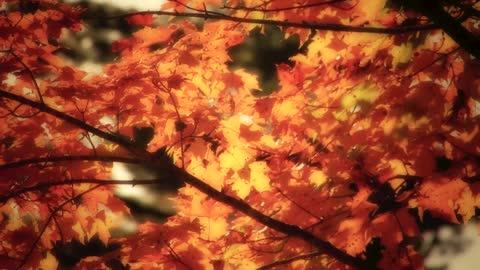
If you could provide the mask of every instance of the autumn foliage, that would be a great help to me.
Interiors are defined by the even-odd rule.
[[[423,230],[436,223],[457,224],[476,218],[480,204],[480,132],[479,128],[480,92],[480,5],[474,0],[412,1],[391,0],[323,1],[244,0],[170,1],[155,11],[124,14],[95,20],[126,20],[140,28],[130,37],[116,41],[111,48],[120,55],[98,75],[89,74],[70,64],[60,55],[62,33],[82,31],[84,9],[55,1],[11,1],[1,1],[0,32],[0,269],[8,269],[242,269],[423,269],[423,261],[418,249]],[[176,178],[186,183],[173,199],[178,212],[162,224],[146,222],[132,236],[112,237],[111,232],[130,211],[113,193],[114,185],[155,185]],[[272,70],[267,76],[252,66],[270,50],[255,54],[251,66],[238,64],[235,54],[254,36],[263,38],[274,34],[290,48],[277,54],[263,67]],[[161,175],[157,180],[110,180],[112,162],[144,164],[158,168]],[[91,250],[67,261],[62,249]],[[161,15],[173,19],[166,25],[154,24]],[[266,88],[265,78],[278,81]]]

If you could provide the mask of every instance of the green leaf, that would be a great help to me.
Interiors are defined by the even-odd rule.
[[[142,148],[146,148],[150,141],[153,139],[154,135],[154,129],[151,127],[133,127],[133,134],[134,144],[138,147]]]

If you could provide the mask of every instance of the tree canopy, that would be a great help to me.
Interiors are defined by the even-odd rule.
[[[0,265],[6,269],[423,269],[423,260],[418,245],[423,231],[437,224],[461,224],[477,217],[480,204],[480,117],[480,2],[473,0],[410,1],[396,0],[267,0],[172,0],[153,11],[130,12],[108,16],[86,16],[83,8],[54,0],[34,1],[1,1],[0,39]],[[113,42],[111,49],[119,56],[99,74],[90,74],[68,63],[60,53],[66,49],[61,37],[68,32],[79,32],[90,21],[124,20],[138,29],[131,36]],[[173,199],[177,212],[164,223],[147,222],[138,226],[137,233],[121,237],[111,236],[122,217],[130,215],[130,210],[113,192],[114,185],[162,185],[173,181],[182,183]],[[158,179],[110,180],[112,162],[149,165],[158,171]],[[168,24],[157,24],[157,18],[168,16]]]

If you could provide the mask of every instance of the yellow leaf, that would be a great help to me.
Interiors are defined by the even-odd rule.
[[[341,103],[343,108],[349,112],[353,113],[367,109],[369,105],[375,101],[378,98],[379,94],[377,87],[372,83],[366,82],[353,89],[350,93],[345,94],[342,98]]]
[[[393,175],[404,175],[408,174],[405,165],[401,160],[397,159],[393,159],[388,162],[392,170]]]
[[[275,148],[279,145],[276,144],[276,139],[271,135],[263,135],[260,140],[260,143],[264,145],[266,147]]]
[[[46,257],[40,261],[39,269],[42,270],[50,270],[57,269],[58,265],[58,262],[56,258],[51,253],[47,253]]]
[[[391,52],[393,58],[392,63],[393,66],[396,67],[401,64],[405,64],[409,62],[411,59],[412,54],[413,50],[413,47],[411,43],[406,43],[399,46],[393,46],[393,48]]]
[[[358,10],[364,11],[361,17],[362,20],[367,21],[375,21],[375,20],[378,16],[378,14],[381,14],[382,9],[384,9],[386,0],[371,0],[367,1],[363,1],[359,2],[359,5],[355,8]]]
[[[240,144],[240,139],[239,135],[240,131],[240,120],[238,115],[234,115],[222,121],[221,120],[221,125],[219,128],[226,140],[232,145],[236,145]]]
[[[476,206],[475,199],[470,188],[467,187],[462,193],[459,199],[456,203],[457,214],[461,215],[463,218],[463,222],[470,220],[474,215]]]
[[[263,161],[261,162],[254,162],[250,164],[249,163],[250,173],[250,179],[251,183],[256,190],[260,192],[267,191],[271,190],[269,177],[266,174],[268,168],[266,164],[267,163]]]
[[[233,244],[228,247],[223,254],[223,259],[227,264],[224,269],[248,270],[259,268],[249,257],[251,253],[250,249],[247,245],[243,244]]]
[[[219,164],[215,162],[209,162],[208,165],[204,165],[202,159],[197,157],[193,156],[188,167],[188,171],[193,175],[200,179],[204,179],[204,181],[217,190],[220,191],[224,183],[223,175],[220,171]]]
[[[245,199],[248,194],[250,193],[251,185],[249,182],[243,179],[237,179],[232,185],[232,190],[236,191],[237,196],[242,199]]]
[[[334,118],[340,121],[346,121],[348,119],[348,115],[346,110],[338,110],[340,111],[333,112],[333,114]]]
[[[327,181],[328,177],[324,172],[319,170],[315,170],[310,174],[309,181],[317,187],[321,186],[322,185]]]
[[[84,244],[85,236],[84,238],[85,233],[80,223],[78,222],[72,226],[72,230],[76,232],[78,235],[78,240],[83,244]]]
[[[330,31],[325,33],[323,37],[316,37],[319,35],[314,36],[312,43],[308,47],[308,59],[315,59],[320,58],[322,62],[327,63],[335,60],[338,55],[337,51],[328,47],[332,40],[334,36],[332,31],[331,33]]]
[[[216,241],[224,237],[227,232],[228,228],[229,230],[229,225],[223,217],[217,218],[203,217],[199,217],[200,225],[204,228],[203,233],[206,233],[205,238],[206,238],[210,241]]]
[[[95,229],[98,234],[99,239],[105,244],[108,244],[110,237],[109,227],[106,225],[104,221],[97,219],[95,219]]]
[[[247,152],[240,147],[238,146],[232,146],[226,151],[220,155],[219,159],[221,168],[224,169],[231,169],[236,172],[243,168],[245,166],[246,162],[249,158],[249,156]]]
[[[299,107],[299,103],[291,99],[287,99],[287,100],[280,101],[275,104],[273,109],[272,110],[275,116],[278,121],[289,120],[291,120],[291,118],[296,116],[299,112],[301,108]]]

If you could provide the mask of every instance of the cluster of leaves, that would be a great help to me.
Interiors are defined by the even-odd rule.
[[[9,1],[1,4],[0,25],[0,219],[0,263],[6,269],[53,269],[71,263],[78,269],[269,269],[281,265],[288,269],[405,269],[421,269],[423,262],[415,243],[429,219],[453,224],[470,221],[479,205],[479,132],[480,64],[478,56],[479,17],[478,1],[417,1],[425,4],[407,6],[401,1],[282,1],[230,0],[220,7],[220,1],[168,1],[161,10],[116,16],[104,19],[123,19],[144,26],[130,37],[116,42],[112,47],[122,57],[105,67],[102,74],[92,75],[68,65],[59,55],[61,32],[82,30],[82,9],[55,1]],[[187,183],[173,199],[178,212],[164,224],[144,223],[135,234],[118,239],[110,233],[130,210],[112,194],[113,185],[158,185],[174,179]],[[269,73],[274,66],[279,88],[267,96],[257,96],[254,90],[261,88],[261,77],[246,66],[230,71],[234,48],[245,48],[253,36],[262,39],[274,35],[288,46],[267,56]],[[112,161],[149,165],[162,172],[157,180],[109,181]],[[199,17],[206,20],[201,28],[187,20],[175,20],[164,26],[153,26],[153,16]],[[67,259],[60,250],[71,246],[88,247],[101,240],[100,250]],[[439,22],[443,17],[457,23],[459,33]],[[264,49],[254,57],[263,57]]]

